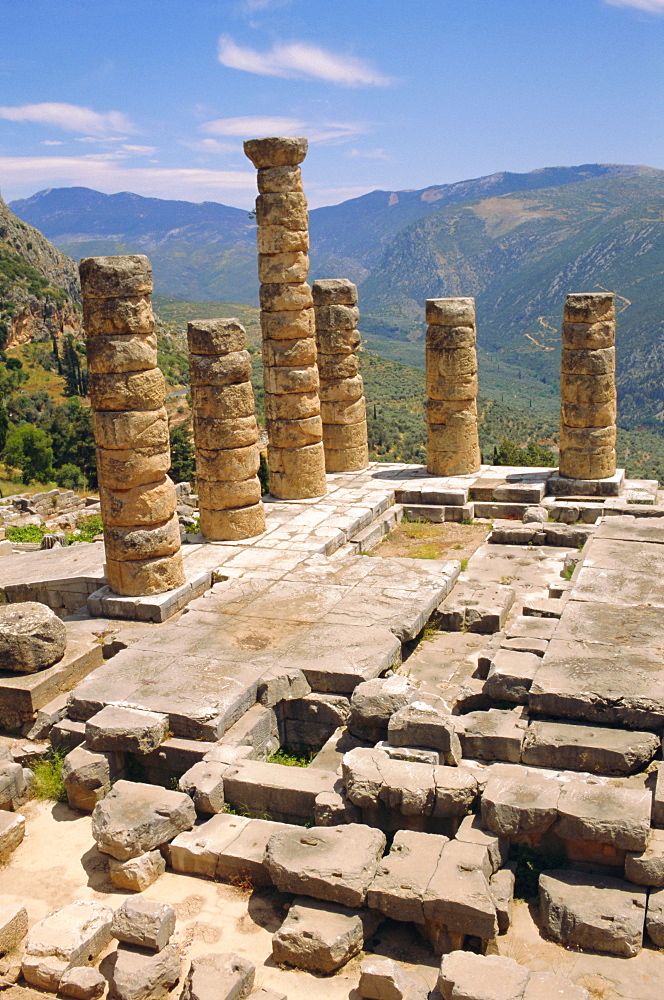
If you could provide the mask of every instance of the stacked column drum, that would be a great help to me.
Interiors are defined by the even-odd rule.
[[[315,314],[323,437],[327,473],[362,470],[368,465],[366,406],[356,350],[360,343],[360,335],[357,329],[359,318],[357,287],[346,279],[315,280],[312,288]]]
[[[427,470],[434,475],[451,476],[471,474],[479,470],[481,462],[477,423],[477,398],[478,384],[476,348],[475,303],[473,298],[443,298],[426,300],[427,333],[426,338],[427,435]]]
[[[106,575],[111,590],[124,597],[163,593],[185,583],[180,547],[180,535],[174,486],[168,476],[170,461],[168,419],[164,405],[165,380],[157,365],[157,348],[151,304],[152,274],[147,256],[83,258],[80,265],[90,393],[106,554]]]
[[[561,383],[561,418],[559,472],[563,478],[596,480],[613,476],[616,470],[616,419],[617,409],[615,375],[615,297],[610,293],[568,294],[565,304],[562,331]]]
[[[201,532],[210,540],[232,540],[255,536],[265,531],[265,516],[257,472],[259,467],[258,428],[255,416],[253,389],[251,383],[251,357],[245,349],[246,335],[244,327],[234,318],[189,322],[187,331],[190,356],[191,387]]]
[[[299,164],[307,154],[307,139],[275,137],[244,142],[245,153],[258,169],[258,197],[256,203],[258,261],[263,349],[266,424],[268,433],[268,459],[271,494],[280,499],[293,500],[322,496],[326,490],[324,453],[322,439],[313,303],[310,286],[306,282],[309,265],[308,213]]]

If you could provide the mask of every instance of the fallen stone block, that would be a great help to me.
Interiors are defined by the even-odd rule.
[[[68,719],[63,719],[53,726],[50,732],[50,741],[53,750],[62,753],[67,753],[85,742],[85,724]]]
[[[183,987],[180,1000],[242,1000],[250,995],[260,995],[251,993],[254,984],[255,966],[245,958],[233,953],[212,953],[198,956],[193,959]]]
[[[103,995],[106,987],[106,981],[103,975],[94,968],[81,966],[70,969],[63,974],[60,981],[59,992],[64,995],[79,1000],[96,1000]]]
[[[521,1000],[530,975],[528,970],[509,957],[497,955],[480,955],[464,951],[453,951],[442,958],[437,984],[440,992],[445,1000]]]
[[[393,759],[380,750],[358,747],[345,754],[342,759],[342,773],[347,795],[351,802],[362,809],[373,809],[381,805],[405,815],[431,815],[435,804],[435,790],[434,767],[431,765]]]
[[[499,932],[496,908],[486,876],[478,865],[479,857],[474,845],[451,842],[443,848],[440,862],[428,886],[423,908],[425,921],[443,925],[458,934],[470,934],[486,940],[493,938]],[[472,853],[474,857],[465,857]]]
[[[209,761],[200,761],[192,766],[179,780],[178,785],[179,790],[192,798],[197,812],[207,814],[215,814],[222,811],[225,803],[224,794],[224,776],[228,769],[228,765]]]
[[[484,690],[492,699],[512,702],[516,704],[527,705],[530,687],[541,664],[541,658],[534,653],[524,652],[517,652],[501,648],[496,653],[490,667],[484,686]]]
[[[65,625],[48,606],[35,602],[10,603],[0,609],[0,660],[3,670],[24,674],[29,674],[50,667],[63,658],[66,649],[67,637]]]
[[[365,939],[375,931],[381,919],[378,914],[366,909],[351,909],[332,903],[296,896],[281,927],[272,937],[272,957],[275,962],[290,965],[300,969],[328,974],[342,967],[363,948]]]
[[[362,960],[360,967],[360,979],[358,987],[358,995],[365,1000],[427,1000],[428,990],[425,984],[411,976],[392,959],[369,956]]]
[[[282,891],[322,899],[352,907],[362,906],[385,849],[386,839],[381,831],[357,823],[343,826],[308,829],[287,829],[272,836],[268,842],[265,857],[265,866],[275,886]]]
[[[459,717],[458,730],[464,758],[503,761],[516,763],[520,761],[522,743],[527,727],[527,715],[523,708],[515,710],[490,709],[486,712],[474,712]]]
[[[228,768],[224,775],[223,782],[225,800],[232,806],[265,818],[272,818],[286,822],[312,819],[317,795],[324,791],[333,791],[337,780],[337,773],[319,768],[303,768],[260,761],[247,760]]]
[[[28,797],[28,789],[25,772],[21,764],[7,760],[0,762],[0,810],[15,810],[25,803]]]
[[[646,768],[659,749],[660,740],[654,733],[630,731],[572,723],[554,722],[537,720],[530,723],[523,741],[521,759],[524,764],[608,775],[627,775]]]
[[[567,596],[558,599],[546,598],[532,595],[524,599],[523,608],[523,612],[524,616],[529,616],[545,618],[560,619],[567,601]]]
[[[558,818],[558,807],[561,791],[560,781],[556,778],[537,771],[532,771],[524,767],[506,765],[492,771],[482,795],[481,806],[482,824],[498,836],[511,838],[525,836],[537,838],[552,826]]]
[[[490,889],[496,908],[499,934],[505,934],[511,925],[515,882],[515,873],[507,867],[494,873],[489,880]]]
[[[451,717],[445,715],[433,706],[421,701],[415,701],[393,713],[388,722],[388,743],[396,747],[407,746],[429,748],[437,751],[443,764],[454,766],[461,762],[461,745]]]
[[[660,889],[649,893],[645,926],[648,935],[653,944],[660,948],[664,947],[664,889]]]
[[[180,956],[174,945],[168,945],[161,951],[151,954],[134,950],[125,945],[120,945],[117,950],[115,964],[110,977],[108,995],[109,1000],[160,1000],[175,986],[180,977]]]
[[[478,786],[477,781],[473,774],[465,767],[448,767],[442,765],[434,768],[433,775],[434,779],[435,797],[432,816],[443,818],[465,816],[473,810],[478,794]]]
[[[315,692],[289,702],[283,706],[284,743],[289,746],[322,746],[337,729],[346,725],[350,712],[349,698],[341,694]]]
[[[454,690],[449,702],[452,706],[454,715],[463,715],[478,711],[489,711],[492,699],[484,691],[484,681],[479,677],[470,677],[465,680],[462,685]],[[443,697],[447,699],[447,695],[443,691]]]
[[[532,524],[534,523],[545,524],[548,520],[549,513],[546,507],[534,505],[526,508],[522,516],[522,522],[525,524]]]
[[[27,934],[28,930],[28,918],[27,911],[24,905],[19,903],[15,903],[0,907],[0,954],[5,954],[14,950]]]
[[[167,736],[169,724],[168,715],[112,705],[108,705],[86,721],[86,743],[90,750],[130,752],[140,754],[146,754],[157,749]]]
[[[110,933],[121,942],[160,952],[168,943],[175,928],[176,917],[175,912],[171,906],[138,896],[128,898],[114,913]]]
[[[340,781],[341,788],[335,791],[319,793],[315,800],[314,811],[314,826],[335,826],[347,823],[360,823],[362,818],[360,809],[353,804],[346,796]]]
[[[455,833],[455,840],[465,843],[469,843],[478,845],[486,850],[490,860],[492,872],[497,872],[506,861],[509,849],[509,842],[506,837],[496,835],[481,825],[480,817],[476,815],[466,815]]]
[[[111,881],[116,888],[126,891],[142,892],[156,881],[166,871],[166,862],[159,850],[153,850],[125,861],[120,861],[110,856],[108,857],[109,875]]]
[[[351,697],[348,727],[351,733],[370,742],[376,742],[386,738],[389,720],[395,712],[416,700],[417,690],[404,675],[395,674],[387,678],[378,678],[363,682],[355,688]]]
[[[536,523],[516,526],[498,525],[493,527],[491,534],[488,541],[495,544],[524,546],[531,545],[541,545],[545,544],[546,536],[543,529]]]
[[[191,799],[185,794],[141,783],[122,780],[116,783],[109,794],[95,806],[92,818],[92,833],[99,850],[123,861],[133,858],[150,851],[166,843],[178,834],[194,826],[196,815],[194,805]]]
[[[515,598],[514,588],[504,585],[497,584],[487,585],[471,581],[457,584],[452,593],[439,607],[440,618],[438,627],[447,631],[458,631],[463,630],[475,633],[492,634],[501,630]]]
[[[310,693],[311,687],[303,672],[297,668],[278,665],[269,669],[263,674],[258,683],[257,700],[262,706],[271,708],[284,701],[302,698]]]
[[[558,802],[559,817],[555,826],[555,832],[564,840],[599,842],[630,851],[642,851],[647,847],[650,826],[651,794],[649,790],[629,787],[619,787],[603,784],[590,784],[579,779],[563,784]]]
[[[113,779],[116,775],[118,768],[114,754],[90,751],[86,746],[79,746],[70,751],[63,761],[62,776],[66,791],[69,807],[78,810],[92,812],[96,805],[110,790]]]
[[[656,829],[650,829],[647,847],[641,852],[626,852],[624,874],[626,880],[641,885],[659,888],[664,887],[664,831]]]
[[[277,822],[255,819],[220,813],[191,831],[181,834],[173,840],[167,849],[170,864],[173,869],[184,873],[231,880],[249,881],[255,885],[270,884],[270,877],[264,865],[264,859],[267,843],[273,834],[294,828]]]
[[[25,819],[23,815],[18,813],[12,813],[2,810],[0,813],[0,861],[5,861],[20,844],[23,840],[25,833]]]
[[[399,829],[395,834],[390,852],[381,860],[368,891],[367,900],[368,906],[395,920],[424,924],[423,904],[429,884],[438,867],[444,846],[448,843],[448,838],[439,835]]]
[[[524,652],[531,653],[539,657],[543,657],[547,650],[549,644],[547,640],[523,637],[502,639],[500,643],[500,649],[509,650],[515,652]]]
[[[540,913],[544,931],[553,939],[565,945],[630,957],[637,954],[642,948],[647,896],[646,890],[616,878],[573,871],[548,871],[540,874]]]
[[[113,914],[111,907],[95,902],[78,900],[48,914],[33,926],[28,936],[22,962],[22,972],[25,979],[32,986],[54,992],[58,990],[61,978],[64,972],[76,966],[85,965],[94,959],[110,942],[111,935],[110,931]]]
[[[543,640],[548,642],[552,639],[557,623],[554,619],[538,618],[522,615],[516,617],[512,623],[507,627],[505,634],[507,639],[516,638],[529,638]]]

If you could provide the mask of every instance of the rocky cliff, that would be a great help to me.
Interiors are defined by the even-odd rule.
[[[13,347],[35,340],[59,340],[67,333],[82,336],[82,319],[80,309],[80,288],[76,263],[55,247],[37,230],[18,219],[9,209],[0,196],[0,349]]]

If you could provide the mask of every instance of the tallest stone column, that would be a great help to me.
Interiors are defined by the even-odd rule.
[[[271,494],[279,499],[296,500],[323,496],[326,490],[325,463],[318,391],[319,381],[316,359],[315,325],[311,287],[306,283],[309,265],[308,213],[299,164],[305,159],[308,144],[306,139],[275,137],[249,140],[244,143],[244,152],[258,170],[259,195],[256,202],[258,260],[264,369],[265,408],[268,436],[268,459]]]

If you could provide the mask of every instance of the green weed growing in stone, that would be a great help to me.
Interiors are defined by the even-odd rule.
[[[52,756],[37,760],[31,764],[34,777],[33,795],[39,799],[67,802],[67,796],[62,774],[64,756],[55,752]]]

